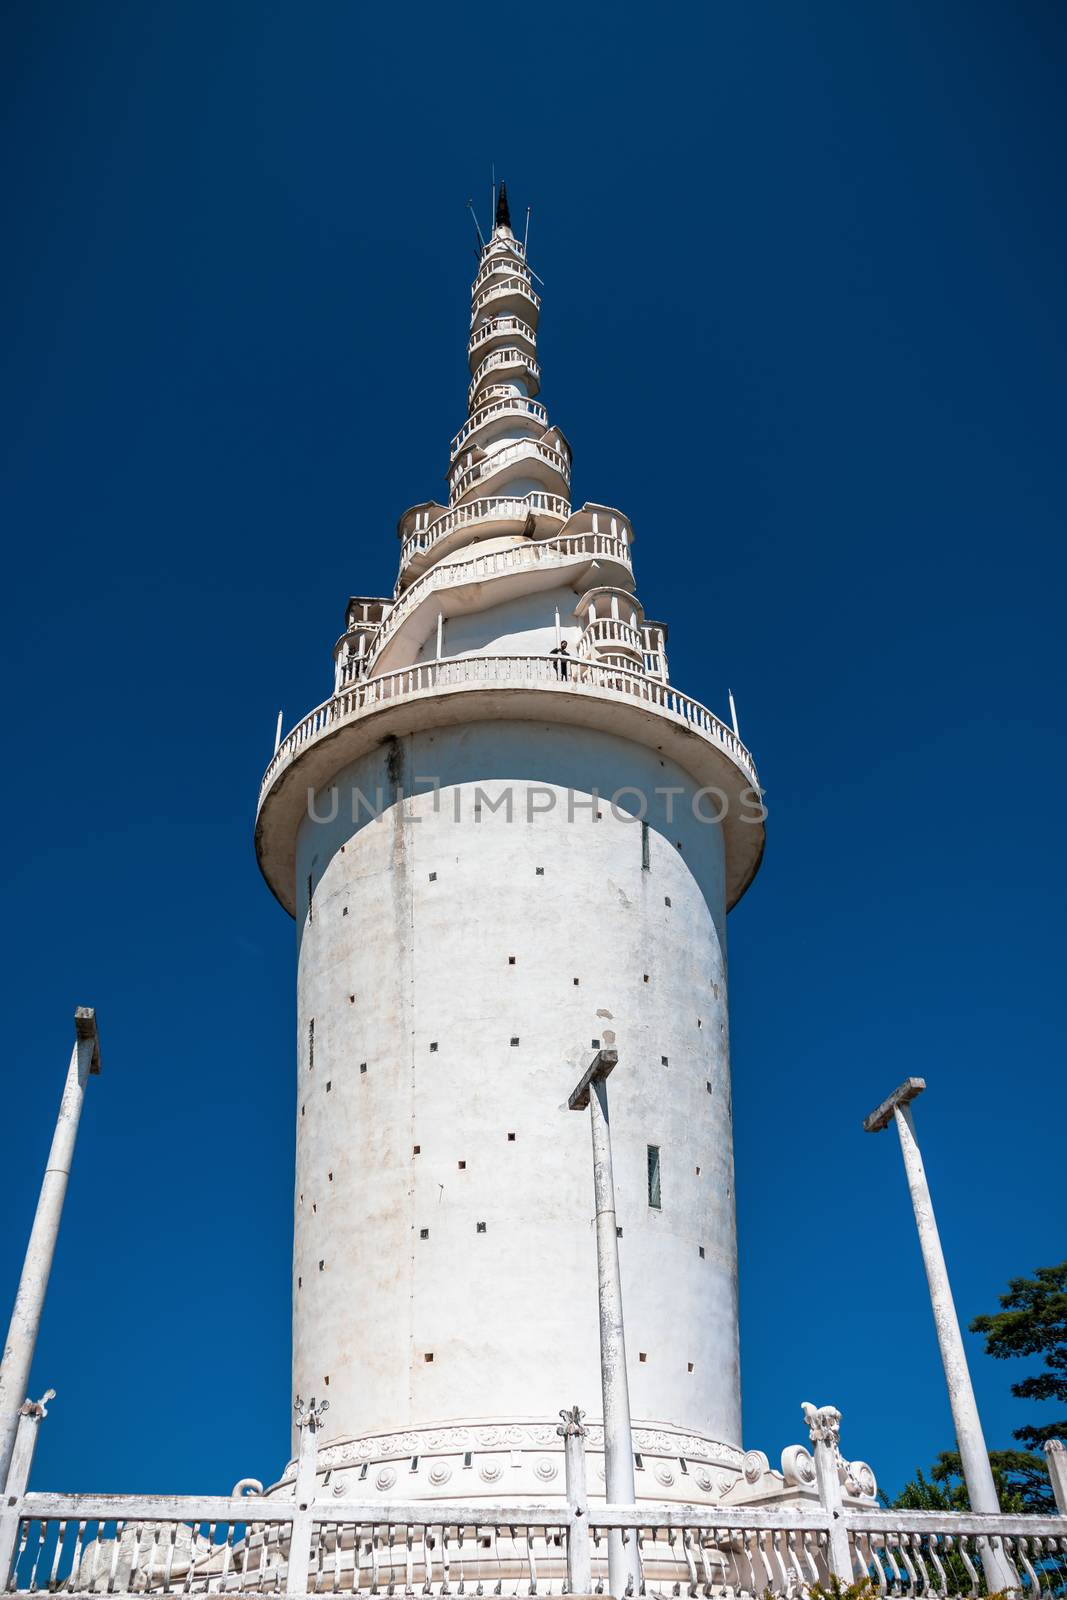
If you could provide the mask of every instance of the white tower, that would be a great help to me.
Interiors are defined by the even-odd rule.
[[[717,1500],[741,1470],[736,1259],[726,965],[726,914],[756,874],[764,841],[754,765],[733,729],[668,685],[664,625],[647,620],[634,593],[630,525],[619,511],[591,502],[571,511],[571,448],[540,402],[536,341],[540,304],[501,189],[495,224],[472,288],[469,417],[451,444],[448,505],[421,503],[400,517],[400,572],[392,598],[353,598],[335,655],[335,693],[282,740],[261,785],[256,837],[261,870],[298,930],[297,1146],[293,1283],[293,1393],[330,1398],[320,1465],[361,1495],[534,1495],[563,1491],[559,1407],[578,1399],[590,1416],[590,1489],[596,1493],[600,1385],[593,1199],[587,1120],[566,1113],[566,1097],[609,1028],[621,1057],[610,1087],[638,1496]]]

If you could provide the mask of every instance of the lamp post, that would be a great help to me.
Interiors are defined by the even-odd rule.
[[[607,1078],[618,1063],[613,1034],[605,1033],[606,1047],[600,1050],[567,1101],[570,1111],[590,1110],[595,1201],[606,1498],[609,1504],[630,1506],[635,1503],[634,1459],[625,1347],[624,1326],[607,1087]],[[635,1534],[613,1529],[609,1534],[609,1590],[618,1599],[628,1593],[636,1596],[640,1591],[640,1573]]]
[[[874,1133],[896,1123],[928,1283],[933,1314],[964,1478],[973,1512],[998,1514],[1000,1509],[931,1198],[909,1104],[926,1088],[924,1079],[910,1076],[864,1120],[864,1129]],[[997,1547],[984,1550],[990,1590],[1017,1587],[1017,1581]]]
[[[22,1408],[27,1398],[27,1389],[62,1213],[88,1077],[100,1072],[100,1055],[95,1010],[79,1006],[74,1016],[76,1037],[18,1287],[0,1368],[0,1486],[6,1482]]]

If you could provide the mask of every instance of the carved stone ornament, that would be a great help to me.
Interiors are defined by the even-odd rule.
[[[479,1474],[482,1480],[488,1483],[498,1482],[503,1472],[502,1464],[495,1458],[484,1463],[479,1470]]]
[[[428,1474],[430,1481],[436,1485],[440,1485],[448,1481],[452,1475],[452,1467],[447,1461],[436,1461],[430,1466]]]
[[[586,1438],[586,1431],[582,1424],[585,1413],[576,1405],[568,1409],[562,1409],[559,1414],[562,1420],[560,1425],[556,1429],[556,1433],[564,1438],[577,1436]]]
[[[802,1445],[792,1445],[783,1450],[781,1457],[781,1469],[786,1486],[796,1486],[809,1487],[815,1484],[816,1478],[814,1460],[810,1452]]]
[[[769,1460],[765,1453],[759,1450],[752,1449],[745,1453],[742,1464],[742,1472],[746,1482],[752,1484],[759,1483],[769,1469]]]
[[[556,1478],[558,1474],[558,1464],[549,1457],[543,1457],[534,1464],[534,1473],[541,1481],[548,1482]]]
[[[386,1490],[392,1487],[397,1481],[397,1476],[395,1470],[388,1466],[381,1469],[378,1473],[375,1480],[377,1487],[382,1490]]]
[[[802,1411],[809,1430],[810,1437],[813,1444],[824,1443],[829,1444],[836,1453],[839,1449],[841,1414],[834,1406],[816,1407],[809,1402],[802,1402]]]

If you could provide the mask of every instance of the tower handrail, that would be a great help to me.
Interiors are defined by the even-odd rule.
[[[450,508],[423,528],[414,530],[402,544],[400,563],[401,571],[414,554],[430,548],[457,528],[506,515],[505,508],[513,508],[514,521],[522,520],[532,512],[556,516],[565,521],[571,514],[571,503],[561,496],[535,491],[523,496],[494,496],[481,498]]]
[[[393,608],[379,626],[374,651],[380,652],[425,594],[440,588],[461,586],[466,583],[540,564],[554,557],[584,556],[590,559],[605,558],[617,561],[632,570],[629,548],[621,538],[605,533],[587,532],[525,543],[507,549],[478,554],[464,561],[437,565],[421,576],[399,595]]]
[[[527,414],[538,422],[548,425],[548,409],[540,402],[514,393],[503,386],[499,386],[501,390],[499,397],[481,405],[468,419],[451,441],[450,457],[454,456],[470,436],[475,431],[493,414],[513,412],[517,415]]]
[[[532,457],[538,457],[560,474],[569,487],[571,470],[570,458],[565,451],[536,439],[520,439],[509,444],[462,469],[451,486],[453,499],[458,500],[483,478],[488,478],[512,462]]]
[[[558,657],[542,654],[459,656],[423,662],[360,681],[329,698],[302,719],[281,741],[261,783],[260,804],[281,768],[288,766],[303,747],[376,706],[472,685],[503,687],[531,687],[561,693],[595,692],[597,696],[631,702],[636,701],[716,743],[755,785],[758,781],[753,757],[732,729],[701,703],[663,682],[627,668],[571,658],[564,665]]]

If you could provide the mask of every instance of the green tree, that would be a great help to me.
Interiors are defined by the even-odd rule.
[[[1006,1513],[1050,1514],[1056,1511],[1043,1456],[1021,1451],[990,1451],[990,1461],[1001,1510]],[[920,1468],[891,1502],[884,1494],[883,1501],[894,1509],[930,1510],[966,1512],[971,1509],[958,1452],[941,1452],[927,1476]]]
[[[1067,1408],[1067,1260],[1055,1266],[1038,1268],[1033,1278],[1010,1279],[1007,1293],[999,1297],[1001,1312],[980,1316],[971,1323],[971,1331],[985,1335],[987,1353],[997,1359],[1039,1356],[1046,1370],[1011,1385],[1013,1395],[1023,1399],[1055,1402]],[[1041,1426],[1025,1426],[1014,1430],[1014,1437],[1033,1450],[1040,1449],[1049,1438],[1067,1437],[1067,1417]]]

